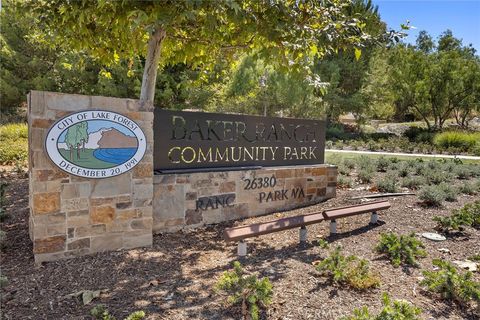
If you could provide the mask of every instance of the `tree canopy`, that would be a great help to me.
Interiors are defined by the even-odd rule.
[[[26,0],[20,7],[34,16],[37,34],[43,41],[75,50],[83,50],[106,63],[114,63],[123,58],[130,59],[139,55],[145,57],[141,99],[153,101],[157,65],[187,63],[193,67],[200,66],[207,71],[220,53],[225,57],[232,56],[238,49],[253,52],[259,57],[273,61],[284,67],[301,69],[312,63],[314,58],[339,50],[356,48],[356,57],[360,55],[360,48],[373,38],[365,31],[366,24],[363,17],[353,9],[351,0],[323,0],[241,1],[237,0],[213,1],[171,1],[165,2],[141,1],[73,0],[69,1],[59,0],[48,1]]]

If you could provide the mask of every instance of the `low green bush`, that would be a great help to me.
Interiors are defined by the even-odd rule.
[[[423,201],[424,204],[428,206],[437,207],[441,206],[446,197],[445,194],[441,188],[437,186],[425,186],[420,189],[420,190],[418,194],[418,198]]]
[[[457,200],[458,192],[457,188],[456,188],[450,184],[445,183],[443,182],[438,186],[443,192],[445,196],[445,201],[452,202],[458,201]]]
[[[416,258],[426,256],[425,250],[423,250],[424,246],[422,242],[416,238],[414,233],[407,235],[401,235],[399,236],[391,232],[389,233],[382,233],[378,244],[376,247],[376,252],[383,253],[389,258],[393,266],[398,267],[402,263],[407,265],[418,266]]]
[[[351,188],[352,186],[352,180],[349,178],[343,175],[338,175],[337,180],[337,187],[342,188]]]
[[[0,164],[5,165],[12,165],[16,163],[26,164],[28,157],[28,139],[27,124],[7,124],[5,125],[0,125]]]
[[[453,170],[454,173],[457,179],[461,179],[464,180],[469,179],[475,175],[474,171],[472,169],[470,166],[462,165],[457,165]]]
[[[422,174],[427,180],[429,184],[432,184],[437,185],[443,182],[448,182],[452,180],[452,174],[443,171],[439,168],[435,169],[427,169],[423,170]]]
[[[378,315],[370,315],[370,310],[369,312],[368,307],[364,307],[360,309],[354,309],[353,316],[342,318],[344,320],[420,320],[421,309],[404,300],[396,300],[392,301],[388,294],[384,293],[382,297],[382,303],[383,307]]]
[[[406,165],[408,164],[404,163],[403,164],[399,166],[399,168],[397,172],[399,177],[405,177],[409,176],[411,172],[411,168]]]
[[[1,250],[5,249],[6,245],[6,232],[2,230],[0,230],[0,250]]]
[[[353,288],[361,290],[379,286],[380,281],[377,275],[370,270],[368,260],[359,258],[355,256],[344,256],[341,252],[341,248],[339,245],[329,256],[316,265],[316,269],[323,275],[329,276],[334,283],[347,284]]]
[[[387,175],[381,179],[376,182],[376,186],[377,188],[380,192],[391,193],[398,192],[397,178],[393,177],[394,176]]]
[[[356,160],[357,168],[360,170],[365,170],[374,171],[375,169],[375,164],[374,160],[367,156],[363,155],[360,155],[362,156],[356,158]]]
[[[420,187],[426,184],[426,179],[420,176],[409,176],[411,177],[406,177],[401,180],[401,186],[412,190],[416,190]]]
[[[116,318],[110,314],[108,310],[102,305],[97,305],[97,306],[91,309],[90,313],[94,319],[103,320],[116,320]],[[145,312],[143,311],[136,311],[127,316],[124,320],[140,320],[145,318]]]
[[[460,209],[454,209],[450,216],[443,217],[437,216],[432,219],[437,223],[436,229],[441,232],[445,232],[447,233],[453,230],[462,230],[466,227],[480,228],[480,200],[465,205]]]
[[[454,148],[464,152],[472,151],[476,146],[480,140],[480,133],[475,133],[456,131],[446,131],[448,132],[443,132],[436,135],[433,140],[434,145],[443,149]]]
[[[359,181],[363,184],[372,182],[372,181],[374,177],[374,171],[372,171],[369,169],[363,169],[358,171],[358,177]]]
[[[351,170],[355,169],[355,162],[354,160],[350,158],[345,158],[347,159],[344,159],[343,163],[347,168]]]
[[[240,304],[243,318],[245,319],[249,316],[254,320],[259,319],[259,313],[260,309],[270,305],[273,294],[273,288],[268,278],[259,279],[254,275],[246,275],[241,265],[238,261],[235,261],[233,265],[233,270],[224,272],[215,287],[217,291],[222,291],[228,295],[227,300],[228,304],[236,305]]]
[[[425,287],[429,291],[437,293],[444,299],[448,299],[465,304],[473,300],[480,304],[480,282],[474,281],[473,274],[469,271],[462,273],[458,273],[455,267],[451,264],[449,262],[438,259],[433,259],[433,265],[438,269],[434,271],[424,271],[423,274],[424,278],[421,282],[421,285]]]
[[[390,161],[386,158],[387,157],[381,156],[377,159],[376,163],[377,171],[380,172],[386,172],[390,163]]]
[[[104,305],[98,305],[96,306],[90,310],[90,313],[93,318],[97,320],[116,320],[116,318],[109,313],[109,312]],[[127,316],[124,320],[139,320],[144,319],[146,315],[144,311],[137,311]]]
[[[469,195],[473,195],[477,193],[477,188],[475,184],[473,183],[467,182],[465,181],[459,185],[458,190],[460,193]]]

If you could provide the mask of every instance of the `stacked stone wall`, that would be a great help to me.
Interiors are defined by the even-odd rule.
[[[29,95],[29,166],[30,236],[33,242],[35,261],[39,262],[110,250],[152,245],[152,214],[153,178],[153,107],[141,103],[137,100],[32,91]],[[142,128],[147,140],[147,150],[141,162],[129,172],[115,177],[100,179],[88,179],[67,174],[58,168],[48,157],[45,150],[45,138],[49,129],[55,121],[71,113],[85,110],[100,110],[113,111],[124,115],[135,121]]]
[[[173,231],[184,228],[190,228],[296,208],[320,202],[335,197],[337,168],[326,164],[284,167],[272,167],[234,171],[183,173],[153,175],[153,106],[143,104],[137,100],[33,91],[28,95],[29,115],[29,201],[30,205],[29,228],[36,263],[105,251],[147,246],[152,245],[152,234],[156,232]],[[110,111],[124,115],[137,123],[145,135],[147,148],[144,157],[131,171],[112,177],[99,179],[85,178],[71,175],[61,170],[49,159],[45,147],[45,141],[48,131],[56,121],[70,114],[88,110],[99,110]]]
[[[215,172],[166,174],[154,176],[153,219],[153,232],[173,231],[186,227],[197,227],[203,225],[267,214],[273,212],[287,210],[320,202],[335,197],[336,187],[337,167],[328,165],[273,167],[251,170]],[[227,204],[221,202],[226,196],[230,200]],[[275,176],[275,185],[269,183]],[[211,202],[206,203],[205,198],[212,198]]]

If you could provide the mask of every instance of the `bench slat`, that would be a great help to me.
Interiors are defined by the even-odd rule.
[[[355,215],[363,213],[367,213],[387,209],[391,207],[391,204],[387,201],[379,201],[377,202],[373,202],[367,203],[360,205],[356,205],[326,210],[323,213],[325,220],[332,220],[336,219]]]
[[[252,225],[236,227],[232,228],[228,228],[224,230],[224,239],[227,241],[235,241],[244,239],[249,237],[254,236],[262,235],[275,232],[299,227],[309,225],[320,222],[324,220],[322,213],[316,213],[307,215],[284,218],[268,222],[253,224]]]

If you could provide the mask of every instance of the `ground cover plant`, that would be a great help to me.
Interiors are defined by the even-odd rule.
[[[116,320],[116,318],[110,314],[108,310],[106,309],[104,305],[98,305],[91,309],[90,313],[94,319],[99,320]],[[136,311],[126,317],[124,320],[139,320],[144,319],[146,315],[144,311]]]
[[[341,251],[341,247],[337,246],[330,254],[328,257],[319,262],[316,266],[316,270],[320,272],[321,275],[325,275],[329,277],[334,284],[345,284],[355,289],[361,290],[379,286],[380,280],[378,276],[370,270],[369,262],[365,259],[361,259],[353,255],[344,256]]]
[[[474,301],[478,304],[480,301],[480,282],[474,281],[472,272],[468,271],[459,273],[451,263],[438,259],[434,259],[432,263],[439,270],[429,271],[423,271],[424,279],[419,283],[429,291],[437,293],[444,299],[454,300],[455,301],[464,304]]]
[[[383,307],[380,312],[376,315],[372,315],[369,310],[366,306],[362,308],[353,310],[353,315],[348,317],[342,318],[344,320],[415,320],[420,319],[421,309],[404,300],[392,300],[388,294],[384,293],[382,297],[382,303]]]
[[[28,136],[27,125],[23,123],[15,123],[11,124],[0,125],[0,165],[13,165],[19,163],[25,165],[28,158]]]
[[[419,191],[418,198],[427,206],[436,207],[440,207],[446,198],[445,192],[443,191],[441,187],[433,185],[429,185],[431,186],[425,186]]]
[[[412,266],[418,266],[417,258],[426,256],[425,248],[422,242],[416,238],[414,233],[407,235],[398,235],[392,232],[381,234],[379,242],[375,248],[377,252],[385,254],[391,262],[393,266],[398,267],[401,263]]]
[[[227,302],[232,305],[241,304],[241,312],[244,319],[251,319],[255,320],[259,319],[259,315],[260,309],[268,306],[271,302],[273,291],[272,285],[267,277],[259,279],[254,275],[246,275],[239,261],[235,261],[233,265],[233,270],[224,272],[224,273],[216,285],[216,290],[228,294]]]
[[[466,227],[480,228],[480,200],[474,201],[476,202],[466,204],[462,208],[458,209],[454,209],[450,216],[436,216],[432,219],[437,223],[436,228],[438,231],[446,233],[456,230],[462,230]]]

